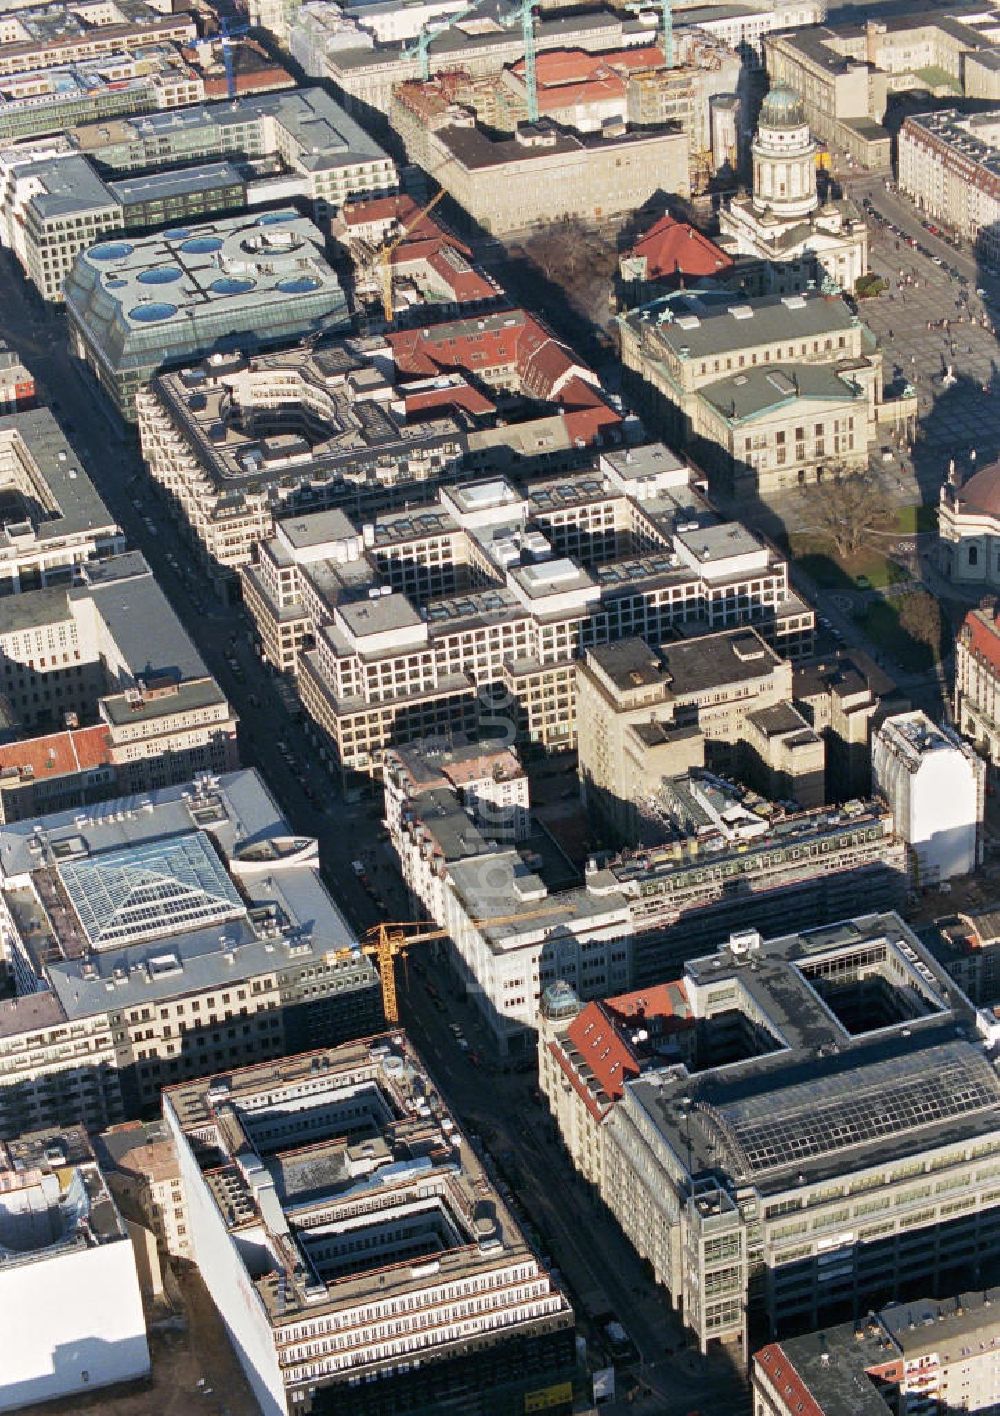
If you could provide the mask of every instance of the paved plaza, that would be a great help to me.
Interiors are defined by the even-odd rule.
[[[877,235],[873,243],[871,268],[890,282],[890,290],[860,305],[862,315],[879,339],[884,351],[884,370],[887,387],[902,379],[912,382],[920,400],[920,432],[915,452],[918,478],[925,495],[945,477],[952,456],[961,470],[974,450],[980,465],[1000,454],[1000,354],[989,305],[975,293],[974,273],[964,288],[947,271],[903,244],[898,252],[893,236]],[[946,376],[950,366],[956,382],[949,386]]]

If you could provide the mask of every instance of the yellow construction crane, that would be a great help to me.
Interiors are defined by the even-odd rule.
[[[366,931],[358,947],[363,953],[375,959],[380,976],[385,1022],[393,1026],[399,1022],[399,1015],[395,971],[395,958],[411,946],[450,937],[450,933],[431,922],[406,923],[393,922],[379,924]],[[551,905],[546,908],[470,921],[474,926],[491,927],[517,923],[554,912]],[[336,951],[337,958],[357,952],[348,949]],[[559,911],[571,912],[572,907],[560,903]]]
[[[446,195],[445,189],[441,188],[409,224],[404,225],[399,235],[392,241],[383,246],[379,254],[383,309],[386,323],[392,323],[393,314],[392,256],[414,228],[427,216]]]

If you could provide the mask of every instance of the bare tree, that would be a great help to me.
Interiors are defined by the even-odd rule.
[[[814,509],[817,527],[831,539],[841,557],[848,558],[858,554],[870,531],[884,527],[891,521],[891,515],[878,488],[863,474],[848,474],[838,473],[832,481],[823,483],[816,493]]]
[[[899,604],[899,621],[901,626],[912,639],[925,644],[937,655],[940,648],[942,625],[941,610],[938,602],[933,595],[922,589],[917,589],[901,597]]]

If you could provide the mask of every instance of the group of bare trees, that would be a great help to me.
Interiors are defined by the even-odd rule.
[[[817,492],[813,509],[816,528],[830,539],[841,556],[847,560],[858,554],[871,532],[888,529],[894,518],[878,487],[863,474],[849,473],[837,468],[831,481],[824,481]]]
[[[872,534],[889,530],[894,523],[894,510],[887,505],[879,488],[864,474],[850,474],[840,469],[832,481],[823,483],[816,497],[814,511],[816,529],[829,538],[842,558],[849,559],[857,555],[868,541]],[[925,589],[913,588],[900,595],[898,605],[900,627],[914,640],[926,644],[936,656],[940,649],[942,629],[941,609],[937,599]]]

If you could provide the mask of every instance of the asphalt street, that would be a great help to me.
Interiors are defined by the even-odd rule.
[[[336,900],[359,933],[382,917],[410,918],[412,909],[389,847],[379,839],[381,810],[377,802],[346,803],[320,759],[307,725],[293,720],[276,691],[274,677],[257,656],[251,626],[240,607],[221,604],[206,586],[191,546],[144,470],[135,432],[122,426],[68,348],[65,315],[36,301],[6,253],[0,253],[0,277],[7,295],[0,316],[0,331],[17,347],[37,379],[41,402],[49,404],[131,546],[141,549],[179,617],[239,713],[242,762],[259,768],[295,828],[319,837],[323,873]],[[574,1301],[602,1293],[643,1357],[646,1398],[628,1409],[680,1416],[696,1408],[706,1416],[748,1410],[745,1390],[725,1358],[706,1363],[694,1352],[673,1355],[683,1344],[682,1326],[611,1218],[591,1197],[555,1140],[545,1107],[533,1098],[535,1078],[478,1069],[460,1049],[411,969],[400,992],[403,1020],[425,1052],[444,1096],[467,1127],[492,1132],[492,1150],[514,1154],[519,1174],[516,1200],[541,1233]],[[449,998],[449,1017],[459,1015],[474,1029],[471,1010]],[[368,888],[356,876],[350,862],[365,859]]]

